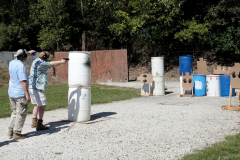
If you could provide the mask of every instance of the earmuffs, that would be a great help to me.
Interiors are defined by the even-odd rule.
[[[23,51],[22,57],[23,59],[27,57],[27,55],[24,49],[20,49]]]
[[[44,50],[44,54],[42,58],[45,60],[47,60],[48,56]]]

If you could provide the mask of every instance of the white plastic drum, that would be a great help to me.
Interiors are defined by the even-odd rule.
[[[164,76],[164,57],[151,57],[151,66],[153,78],[155,76]]]
[[[68,120],[78,122],[82,122],[90,120],[91,110],[91,87],[81,87],[73,88],[75,87],[71,87],[69,88],[68,97]]]
[[[68,78],[68,85],[71,87],[89,87],[91,82],[91,52],[77,51],[70,51],[69,53]]]
[[[220,95],[220,86],[219,75],[208,75],[206,76],[207,88],[207,96],[219,97]]]
[[[153,95],[165,95],[165,81],[163,76],[158,76],[160,77],[154,76],[153,78],[152,87]]]
[[[184,95],[183,94],[182,81],[182,76],[180,76],[180,95]]]

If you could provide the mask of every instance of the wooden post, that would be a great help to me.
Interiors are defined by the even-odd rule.
[[[231,107],[231,103],[232,93],[232,88],[230,83],[230,88],[229,92],[230,90],[229,97],[229,107]]]
[[[150,84],[148,84],[149,86],[149,96],[151,94],[150,89]]]
[[[240,93],[235,93],[235,96],[239,96],[238,99],[237,111],[239,111],[240,107],[239,108],[240,98]]]
[[[238,106],[236,107],[238,107],[237,111],[239,111],[239,104],[240,98],[240,94],[238,94],[239,97],[238,102]],[[236,93],[236,95],[237,95],[237,94]]]

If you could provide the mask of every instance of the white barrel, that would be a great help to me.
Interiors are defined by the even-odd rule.
[[[151,64],[153,78],[155,76],[159,77],[157,76],[164,76],[164,57],[151,57]]]
[[[152,88],[153,95],[165,95],[165,88],[164,71],[164,57],[151,57],[151,66],[153,78],[152,86],[151,90]]]
[[[219,75],[208,75],[206,76],[207,90],[207,96],[219,97],[220,95],[220,86]]]
[[[182,82],[182,76],[180,76],[180,95],[183,95],[183,91]]]
[[[153,76],[153,80],[151,90],[152,88],[153,95],[165,95],[165,81],[163,76],[156,77],[158,76]]]
[[[91,83],[91,52],[79,51],[71,51],[69,52],[68,73],[68,85],[71,87],[89,87]]]
[[[68,96],[68,120],[78,122],[82,122],[90,120],[91,110],[91,87],[69,87]]]

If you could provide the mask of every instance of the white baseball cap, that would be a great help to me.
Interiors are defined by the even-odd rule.
[[[26,55],[30,53],[28,52],[24,49],[19,49],[14,55],[14,57],[16,57],[20,55],[26,54]]]

